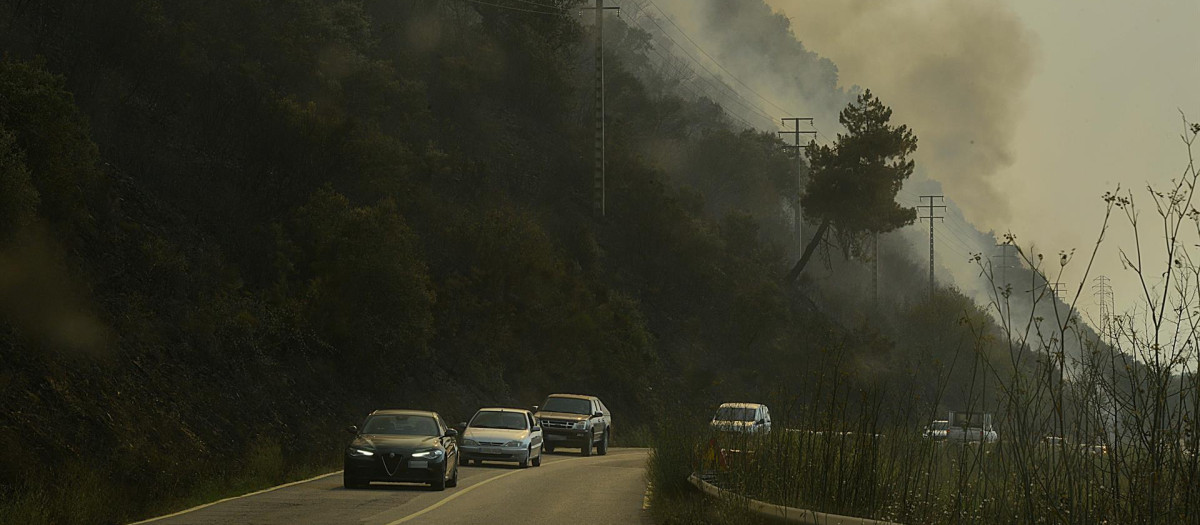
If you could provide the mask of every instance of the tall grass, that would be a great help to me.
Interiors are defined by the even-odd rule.
[[[974,257],[994,293],[988,306],[994,320],[985,323],[964,315],[973,335],[968,402],[957,410],[994,413],[1001,440],[993,444],[934,442],[921,437],[921,428],[937,413],[941,399],[923,401],[891,386],[846,388],[836,359],[823,364],[810,395],[776,399],[771,403],[786,406],[772,433],[760,436],[716,435],[693,426],[690,432],[656,435],[650,478],[672,493],[686,490],[677,482],[688,464],[724,488],[752,498],[819,511],[909,523],[1200,523],[1200,380],[1197,376],[1196,346],[1200,336],[1200,266],[1192,260],[1188,247],[1200,246],[1200,213],[1195,196],[1200,177],[1192,161],[1192,146],[1200,127],[1184,120],[1187,170],[1165,190],[1150,190],[1151,212],[1145,214],[1129,191],[1105,194],[1106,215],[1078,288],[1064,299],[1056,298],[1047,283],[1060,281],[1075,254],[1066,251],[1047,263],[1044,256],[1018,249],[1029,283],[999,283],[986,256]],[[1124,217],[1133,231],[1130,245],[1121,248],[1122,261],[1141,286],[1140,309],[1093,320],[1094,331],[1083,323],[1078,304],[1086,292],[1091,300],[1088,277],[1113,217]],[[1155,259],[1142,233],[1147,222],[1162,238]],[[725,462],[706,460],[706,445],[713,438],[727,453]]]
[[[175,481],[183,487],[175,497],[159,500],[147,495],[129,491],[86,465],[78,465],[53,474],[55,483],[48,488],[45,484],[29,489],[18,489],[6,494],[0,494],[0,524],[94,524],[126,522],[169,513],[228,497],[247,493],[338,469],[340,456],[333,454],[322,456],[306,456],[302,462],[285,455],[278,442],[263,439],[249,445],[238,461],[213,463],[208,469],[181,469],[179,478]],[[138,509],[135,515],[130,509]]]

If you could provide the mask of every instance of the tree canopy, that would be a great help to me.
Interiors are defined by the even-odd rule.
[[[800,259],[788,274],[788,282],[793,281],[800,275],[818,246],[831,231],[846,254],[860,252],[863,240],[869,234],[886,232],[914,223],[917,210],[899,205],[895,198],[903,183],[913,172],[915,163],[908,157],[917,149],[917,138],[907,126],[890,124],[892,111],[867,89],[841,111],[838,119],[848,133],[839,133],[834,145],[819,145],[812,141],[806,150],[811,172],[801,200],[805,216],[820,225]]]

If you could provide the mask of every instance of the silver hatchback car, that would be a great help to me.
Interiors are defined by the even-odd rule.
[[[523,468],[529,465],[540,466],[543,441],[542,429],[538,426],[531,412],[523,409],[505,408],[483,408],[478,410],[469,423],[464,423],[465,428],[459,446],[461,464],[468,465],[473,461],[492,461],[515,462]]]

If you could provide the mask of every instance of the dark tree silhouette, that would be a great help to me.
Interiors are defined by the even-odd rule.
[[[810,144],[806,151],[811,167],[810,177],[802,200],[805,216],[821,225],[798,261],[787,275],[787,283],[796,280],[807,265],[816,249],[832,230],[845,254],[856,251],[867,234],[890,231],[914,223],[916,208],[906,208],[895,203],[895,197],[905,179],[913,173],[914,162],[907,157],[917,149],[917,138],[906,125],[890,126],[892,110],[867,90],[840,112],[839,120],[849,133],[839,134],[834,146]]]

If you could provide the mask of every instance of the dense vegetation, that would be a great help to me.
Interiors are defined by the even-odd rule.
[[[665,410],[706,408],[727,397],[818,399],[829,389],[814,380],[836,369],[834,391],[898,387],[935,408],[963,398],[971,368],[954,366],[958,354],[1007,350],[976,343],[992,329],[983,311],[953,290],[867,309],[865,292],[808,282],[795,289],[782,283],[795,255],[779,202],[796,194],[795,161],[773,135],[738,128],[713,100],[685,96],[649,61],[650,40],[636,29],[612,23],[608,65],[608,215],[591,217],[590,51],[577,17],[537,15],[464,2],[351,0],[181,2],[142,0],[36,2],[0,0],[0,347],[0,521],[107,522],[131,519],[337,465],[343,427],[376,407],[429,407],[457,422],[481,404],[533,404],[551,390],[598,393],[617,414],[617,433],[648,424]],[[824,98],[849,101],[830,74],[806,80]],[[922,270],[899,258],[883,271],[910,276],[920,290]],[[795,57],[797,70],[828,70],[808,52]],[[845,278],[861,282],[866,269],[850,265]]]

